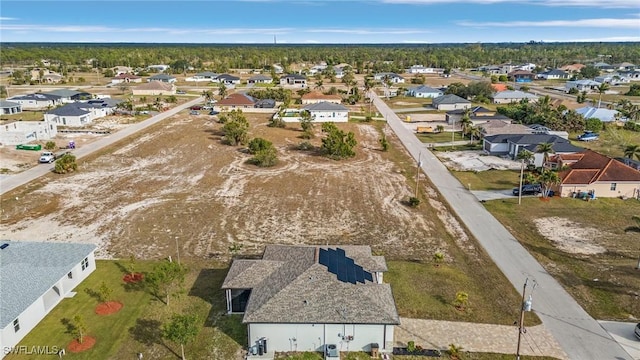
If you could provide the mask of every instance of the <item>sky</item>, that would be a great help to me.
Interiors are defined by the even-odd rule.
[[[283,0],[189,1],[149,0],[116,1],[52,0],[44,1],[22,0],[1,0],[0,5],[0,42],[100,42],[165,43],[256,43],[301,44],[468,43],[525,42],[531,41],[560,42],[640,42],[640,0],[357,0]]]

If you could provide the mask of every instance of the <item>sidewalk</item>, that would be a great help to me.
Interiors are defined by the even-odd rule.
[[[394,339],[396,344],[406,346],[408,341],[413,341],[422,347],[442,350],[446,350],[451,343],[462,347],[462,351],[499,353],[506,354],[516,354],[518,331],[516,326],[471,323],[405,318],[401,318],[401,325],[395,327]],[[521,355],[549,356],[561,359],[569,359],[554,338],[542,324],[537,326],[527,327],[521,339]]]

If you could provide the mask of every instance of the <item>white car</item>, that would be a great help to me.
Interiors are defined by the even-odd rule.
[[[43,152],[40,157],[39,160],[40,163],[51,163],[55,161],[56,157],[54,153],[52,152]]]

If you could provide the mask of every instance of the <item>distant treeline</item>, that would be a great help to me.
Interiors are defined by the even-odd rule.
[[[415,64],[440,68],[472,68],[484,65],[506,63],[533,63],[539,66],[552,68],[577,62],[589,64],[600,61],[612,64],[629,62],[640,65],[640,43],[530,43],[449,44],[380,44],[372,45],[358,44],[332,45],[220,44],[159,44],[123,43],[1,43],[0,61],[3,66],[38,66],[43,59],[66,67],[89,66],[95,68],[108,68],[116,66],[139,68],[154,64],[170,64],[175,72],[191,67],[197,70],[208,70],[224,73],[230,69],[261,69],[277,63],[285,67],[300,63],[313,64],[324,61],[330,65],[345,63],[352,65],[358,72],[373,71],[399,71]]]

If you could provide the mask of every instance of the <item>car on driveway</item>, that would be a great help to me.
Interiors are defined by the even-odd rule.
[[[522,195],[536,195],[542,192],[542,187],[538,184],[526,184],[522,186]],[[517,187],[512,190],[512,195],[516,196],[520,195],[520,189]]]
[[[202,110],[202,106],[196,105],[192,106],[191,106],[190,110]]]

